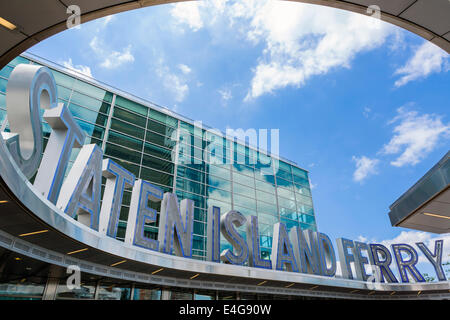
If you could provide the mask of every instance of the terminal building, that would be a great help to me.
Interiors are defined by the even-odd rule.
[[[59,102],[66,104],[79,125],[88,134],[84,144],[96,143],[103,150],[106,158],[112,159],[139,178],[150,182],[165,191],[175,193],[179,199],[190,199],[194,201],[193,259],[206,260],[206,211],[208,207],[219,206],[222,212],[236,210],[246,215],[258,215],[261,250],[262,256],[269,258],[272,244],[272,227],[277,222],[283,222],[289,229],[295,226],[313,230],[317,229],[314,214],[308,172],[290,161],[262,153],[233,137],[221,136],[224,148],[221,152],[221,159],[213,164],[204,161],[203,156],[216,151],[207,149],[210,135],[218,134],[195,126],[195,122],[154,104],[86,78],[79,74],[28,54],[17,57],[0,71],[0,118],[7,132],[6,109],[6,90],[9,75],[17,64],[34,64],[47,66],[51,69],[57,85]],[[131,193],[125,189],[116,240],[124,240]],[[156,240],[158,231],[157,222],[145,226],[146,235]],[[181,145],[189,147],[188,152],[177,146],[177,130],[184,133],[182,138],[187,141]],[[51,132],[50,126],[44,122],[44,146]],[[74,149],[68,168],[68,172],[79,150]],[[15,292],[10,283],[0,294]],[[26,264],[19,260],[13,260],[15,265]],[[221,250],[230,245],[223,241]],[[155,208],[159,215],[160,203]],[[64,297],[63,292],[55,297]]]
[[[14,161],[3,139],[0,144],[0,299],[33,299],[38,300],[83,299],[146,300],[190,299],[199,300],[231,299],[449,299],[449,281],[426,283],[384,283],[374,287],[370,281],[317,275],[212,262],[207,259],[207,225],[208,208],[220,207],[222,213],[232,210],[259,218],[257,240],[262,260],[270,260],[274,239],[274,225],[280,223],[288,229],[317,230],[308,172],[292,161],[256,148],[234,137],[227,136],[157,105],[30,54],[21,54],[27,49],[46,38],[66,29],[67,9],[72,3],[83,8],[81,20],[85,22],[116,13],[171,1],[161,0],[105,0],[101,2],[78,0],[48,0],[40,2],[19,0],[0,4],[0,124],[2,133],[9,133],[6,92],[11,73],[19,65],[40,65],[49,68],[56,82],[57,101],[66,105],[76,123],[87,134],[83,145],[96,144],[105,158],[112,160],[140,179],[147,181],[162,190],[193,201],[192,260],[127,244],[127,228],[132,192],[124,190],[115,238],[108,237],[75,220],[33,188],[34,176],[26,178]],[[447,233],[449,229],[449,154],[443,159],[391,206],[389,215],[392,225],[437,233]],[[450,53],[449,1],[445,0],[390,1],[379,0],[380,18],[418,34]],[[367,15],[367,1],[298,1],[326,5]],[[158,239],[158,220],[143,226],[144,237]],[[44,148],[48,143],[53,126],[43,121]],[[79,149],[73,149],[66,174],[78,159]],[[70,282],[76,274],[81,274],[81,284],[71,288]],[[222,148],[210,149],[211,139],[222,142]],[[162,204],[153,202],[150,207],[159,213]],[[230,248],[230,243],[220,240],[220,250]],[[209,161],[212,157],[221,159],[222,163]],[[102,178],[102,194],[107,186]]]

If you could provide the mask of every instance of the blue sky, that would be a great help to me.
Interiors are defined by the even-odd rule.
[[[369,17],[320,6],[277,1],[229,1],[209,0],[151,7],[119,14],[90,22],[52,37],[31,48],[29,52],[82,72],[99,80],[219,129],[233,128],[280,129],[280,154],[310,171],[318,229],[333,238],[365,239],[384,243],[425,241],[428,245],[432,239],[446,239],[445,254],[449,258],[450,236],[429,234],[391,227],[388,216],[389,206],[421,177],[449,150],[450,134],[449,102],[450,98],[450,60],[448,54],[412,33]]]

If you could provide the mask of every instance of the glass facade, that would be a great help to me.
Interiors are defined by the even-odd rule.
[[[272,229],[275,222],[283,222],[289,229],[296,226],[306,229],[316,230],[316,225],[309,181],[308,172],[287,161],[272,158],[232,139],[223,138],[195,125],[181,116],[169,115],[160,108],[149,103],[140,103],[120,92],[110,90],[105,86],[90,83],[67,73],[63,68],[48,66],[53,72],[58,88],[58,100],[68,106],[77,122],[87,134],[85,144],[94,143],[102,148],[105,158],[111,158],[136,176],[157,185],[167,192],[173,192],[181,199],[191,199],[195,203],[193,249],[194,258],[206,259],[206,213],[209,206],[220,206],[222,214],[231,209],[237,210],[247,216],[254,215],[258,216],[261,248],[263,257],[269,257],[272,243]],[[0,71],[0,118],[2,129],[7,130],[5,92],[10,73],[17,64],[23,63],[42,64],[20,55]],[[125,191],[117,237],[121,241],[124,237],[131,195],[131,191]],[[158,230],[157,223],[145,225],[146,236],[156,239]],[[44,122],[44,139],[48,138],[50,131],[49,126]],[[74,149],[71,159],[70,168],[78,152]],[[161,204],[155,203],[153,208],[159,211]],[[224,240],[222,249],[228,247]],[[155,293],[141,293],[146,296]],[[120,295],[118,291],[110,294]]]

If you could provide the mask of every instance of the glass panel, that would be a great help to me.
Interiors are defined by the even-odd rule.
[[[164,123],[175,128],[177,128],[178,124],[178,120],[153,109],[151,109],[150,108],[149,117],[158,121],[162,123]]]
[[[289,173],[285,171],[280,168],[277,173],[276,175],[277,179],[280,178],[290,181],[292,181],[292,177],[291,173]]]
[[[291,174],[291,165],[280,160],[278,162],[279,166],[279,170],[280,169],[284,171],[289,174]]]
[[[99,100],[103,100],[108,102],[111,103],[112,101],[113,94],[102,89],[87,83],[83,81],[77,80],[74,86],[74,90],[78,90],[77,91],[90,96]]]
[[[146,124],[146,119],[134,113],[125,110],[116,106],[114,109],[113,116],[117,118],[131,123],[135,125],[140,126],[145,128]]]
[[[293,186],[296,193],[308,196],[311,196],[311,192],[309,188],[307,187],[296,184],[293,185],[295,186]]]
[[[205,189],[204,185],[199,183],[194,182],[189,180],[183,179],[177,177],[177,181],[176,185],[177,189],[182,189],[182,190],[190,192],[199,194],[204,195]]]
[[[232,177],[233,175],[233,181],[246,185],[253,188],[255,187],[255,183],[253,178],[240,174],[233,172]]]
[[[206,217],[207,215],[205,210],[203,209],[198,208],[194,208],[194,220],[205,221],[206,221]]]
[[[135,288],[134,291],[133,296],[133,300],[160,300],[161,298],[161,291],[159,288],[155,289],[139,288]]]
[[[57,85],[58,98],[62,99],[69,100],[71,93],[71,89],[68,89],[64,87],[60,86]]]
[[[206,194],[206,196],[209,198],[213,198],[222,201],[231,203],[231,193],[227,191],[222,190],[217,188],[211,187],[207,187]]]
[[[90,97],[75,91],[72,94],[70,102],[74,102],[79,105],[90,109],[96,112],[101,112],[105,114],[108,114],[110,108],[110,104]]]
[[[57,85],[61,85],[67,88],[71,89],[75,81],[75,78],[72,77],[52,69],[51,70],[51,71],[55,79],[55,81]]]
[[[205,174],[199,171],[195,170],[182,166],[178,166],[177,173],[178,176],[181,177],[188,178],[188,179],[200,182],[202,182],[203,184],[204,180]]]
[[[66,280],[62,280],[57,287],[56,300],[65,299],[78,299],[82,300],[87,299],[94,299],[94,296],[96,284],[94,283],[82,283],[79,289],[76,288],[72,290],[68,289],[66,285]]]
[[[173,133],[176,129],[173,128],[164,124],[159,123],[150,119],[148,119],[147,122],[147,129],[158,133],[164,135],[171,138]]]
[[[214,199],[208,198],[206,199],[207,207],[208,208],[214,206],[219,207],[221,210],[221,214],[225,213],[231,210],[231,204]]]
[[[259,212],[267,213],[273,215],[278,215],[278,213],[277,206],[275,205],[269,204],[261,201],[257,201],[257,205],[258,211]]]
[[[276,205],[276,196],[273,194],[260,191],[257,191],[256,194],[256,198],[263,201],[271,204]]]
[[[142,115],[146,117],[148,113],[148,109],[147,107],[127,99],[120,96],[116,96],[115,104],[120,106],[131,111]]]
[[[141,156],[141,154],[137,152],[134,152],[128,149],[123,148],[106,142],[105,155],[109,155],[120,159],[138,164],[140,164]]]
[[[14,68],[10,66],[6,66],[0,70],[0,76],[5,78],[8,79],[13,69]]]
[[[172,160],[172,151],[167,149],[160,146],[149,143],[145,143],[144,148],[144,152],[167,160]]]
[[[14,270],[9,270],[12,271],[9,275],[12,279],[8,279],[1,281],[4,282],[0,284],[0,300],[40,300],[44,291],[45,285],[45,278],[41,278],[33,277],[33,279],[26,278],[19,275],[14,276]],[[8,278],[8,275],[2,274],[7,278]],[[38,282],[32,280],[41,280]]]
[[[254,175],[254,168],[252,167],[241,164],[236,164],[236,163],[231,166],[234,172],[236,172],[247,175],[251,177],[255,176]]]
[[[260,172],[255,172],[255,179],[265,182],[273,184],[275,184],[275,177],[272,175],[267,175],[263,174]]]
[[[170,162],[156,158],[151,156],[143,155],[142,161],[142,165],[159,170],[169,173],[173,174],[174,172],[174,164]]]
[[[196,235],[200,235],[203,236],[205,235],[206,225],[207,224],[198,221],[194,221],[194,229],[193,233]],[[203,238],[199,238],[201,239],[200,243],[202,244],[197,244],[196,248],[195,246],[194,248],[198,250],[204,250],[203,243]]]
[[[7,112],[4,110],[0,109],[0,127],[3,123],[3,122],[6,118]]]
[[[235,194],[233,196],[233,203],[236,205],[245,207],[253,210],[256,211],[256,201],[253,199],[252,199]]]
[[[282,196],[282,197],[290,199],[295,201],[295,196],[293,191],[289,190],[279,187],[278,186],[277,191],[278,196]]]
[[[112,142],[117,144],[123,146],[134,149],[140,152],[142,150],[142,146],[143,142],[140,140],[127,136],[111,130],[108,137],[108,142]]]
[[[296,209],[280,207],[279,211],[280,213],[280,217],[288,218],[293,220],[297,220],[298,219],[298,215],[297,214]]]
[[[176,141],[173,140],[169,137],[163,136],[156,133],[150,132],[152,131],[147,131],[146,136],[146,141],[163,146],[168,148],[172,148],[176,145]]]
[[[295,210],[296,209],[296,205],[295,201],[288,199],[280,197],[278,197],[278,205],[283,207]]]
[[[98,299],[99,300],[130,300],[131,288],[129,287],[123,287],[114,283],[108,283],[110,284],[103,283],[99,286]]]
[[[207,178],[207,184],[211,186],[226,190],[231,191],[231,185],[230,181],[220,178],[210,175]]]
[[[312,206],[310,206],[302,204],[298,204],[297,207],[298,205],[298,210],[299,212],[311,215],[314,215],[314,212]]]
[[[101,126],[105,126],[107,121],[107,116],[98,113],[85,108],[84,108],[72,103],[69,104],[69,109],[74,117],[77,117],[81,119]]]
[[[169,293],[169,300],[192,300],[193,298],[193,294],[191,290],[192,289],[184,289],[178,288],[176,289],[171,289],[171,291]]]
[[[233,185],[233,193],[237,193],[240,194],[253,198],[255,198],[255,189],[248,187],[245,186],[234,182]]]
[[[6,97],[4,93],[0,93],[0,108],[2,108],[6,110]]]
[[[299,184],[303,186],[309,187],[309,180],[305,178],[299,177],[295,175],[293,177],[294,182]]]
[[[293,182],[282,179],[277,177],[277,185],[288,189],[293,189]]]
[[[297,194],[297,203],[301,204],[305,204],[309,206],[312,206],[312,198],[310,198],[310,197]]]
[[[103,139],[105,129],[94,125],[83,121],[78,119],[75,119],[76,123],[81,127],[81,129],[85,131],[87,135],[94,137],[98,139]]]
[[[273,184],[265,182],[259,180],[255,180],[256,189],[265,191],[270,193],[275,194],[275,187]]]
[[[304,179],[308,179],[308,175],[307,171],[304,170],[294,166],[292,166],[292,170],[293,174],[298,176]]]
[[[179,147],[179,151],[178,162],[180,164],[187,164],[185,165],[194,164],[204,164],[203,160],[202,159],[202,153],[201,149],[190,146],[187,146],[183,144],[182,143]]]
[[[231,177],[229,169],[229,165],[207,165],[207,170],[209,173],[222,178],[229,180],[231,179]]]
[[[6,93],[6,89],[8,80],[7,80],[0,78],[0,91]]]
[[[194,294],[194,300],[215,300],[216,296],[215,291],[198,290],[198,291],[196,290]]]
[[[132,125],[116,119],[111,119],[111,129],[122,132],[135,137],[142,139],[144,139],[144,136],[145,130],[141,128]]]
[[[314,224],[315,224],[315,217],[311,215],[301,214],[299,216],[299,221],[303,223]]]
[[[160,184],[172,187],[173,183],[173,176],[171,175],[160,172],[147,168],[142,168],[141,171],[140,178],[144,179],[145,180],[159,184]]]
[[[268,214],[262,213],[258,213],[258,221],[259,225],[264,224],[272,226],[276,223],[278,222],[278,218],[279,217]],[[261,229],[260,232],[261,234]]]

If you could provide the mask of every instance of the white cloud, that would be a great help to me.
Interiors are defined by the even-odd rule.
[[[107,69],[114,69],[126,63],[134,62],[134,57],[131,52],[131,45],[129,45],[121,51],[108,51],[103,48],[105,47],[97,37],[98,36],[94,36],[90,43],[90,47],[101,61],[100,66]]]
[[[378,172],[376,168],[376,167],[380,160],[376,159],[371,159],[365,156],[359,157],[353,156],[352,159],[356,164],[356,169],[354,172],[353,176],[353,180],[357,182],[361,182],[365,180],[368,176],[379,173]]]
[[[429,41],[424,41],[424,43],[419,47],[411,58],[407,61],[405,65],[397,69],[394,74],[402,77],[395,82],[395,86],[399,87],[404,85],[411,81],[417,80],[428,76],[433,73],[438,73],[442,71],[448,71],[450,68],[449,59],[450,55]]]
[[[186,65],[182,64],[179,64],[178,67],[180,69],[183,74],[187,74],[191,73],[192,69],[191,71],[191,68]]]
[[[156,74],[162,79],[162,83],[166,90],[172,94],[174,101],[181,102],[185,99],[189,92],[189,87],[186,80],[180,75],[174,74],[176,73],[171,72],[170,68],[165,64],[163,59],[160,59],[157,66],[156,70]]]
[[[409,164],[414,165],[420,162],[429,153],[435,148],[438,142],[440,137],[447,138],[450,136],[450,124],[446,124],[442,122],[442,117],[434,114],[425,114],[421,115],[416,111],[407,111],[404,107],[397,109],[398,115],[388,123],[398,123],[393,130],[394,135],[388,143],[382,147],[381,153],[389,155],[401,153],[395,160],[391,161],[391,165],[399,167]]]
[[[210,32],[212,39],[222,39],[228,36],[223,30],[231,31],[233,36],[242,37],[254,45],[262,45],[264,49],[253,70],[253,77],[245,100],[247,101],[288,86],[302,87],[311,76],[325,74],[335,68],[350,68],[351,62],[358,53],[379,47],[390,34],[394,34],[394,27],[379,20],[358,14],[324,7],[287,1],[259,0],[236,1],[220,0],[207,0],[200,2],[192,2],[175,4],[171,12],[176,25],[184,24],[190,27],[193,32],[204,28]]]
[[[219,89],[218,92],[223,100],[226,101],[230,100],[232,98],[232,94],[230,89]]]
[[[171,15],[175,18],[178,24],[187,24],[193,31],[197,31],[203,27],[203,21],[200,15],[199,6],[202,6],[201,2],[184,2],[178,3],[174,5],[171,11]]]
[[[280,1],[267,1],[263,6],[258,7],[251,21],[252,28],[248,33],[248,38],[257,43],[262,42],[266,45],[257,66],[253,70],[254,74],[246,101],[288,86],[302,87],[310,77],[327,73],[336,68],[349,68],[354,57],[360,52],[373,49],[380,46],[394,29],[385,23],[357,14],[344,12],[330,8],[322,8],[318,11],[316,6]]]
[[[61,62],[61,63],[65,68],[69,69],[69,73],[72,70],[74,75],[80,76],[80,74],[86,76],[90,78],[92,78],[92,72],[89,66],[79,65],[74,65],[71,58],[68,59],[70,60]]]

